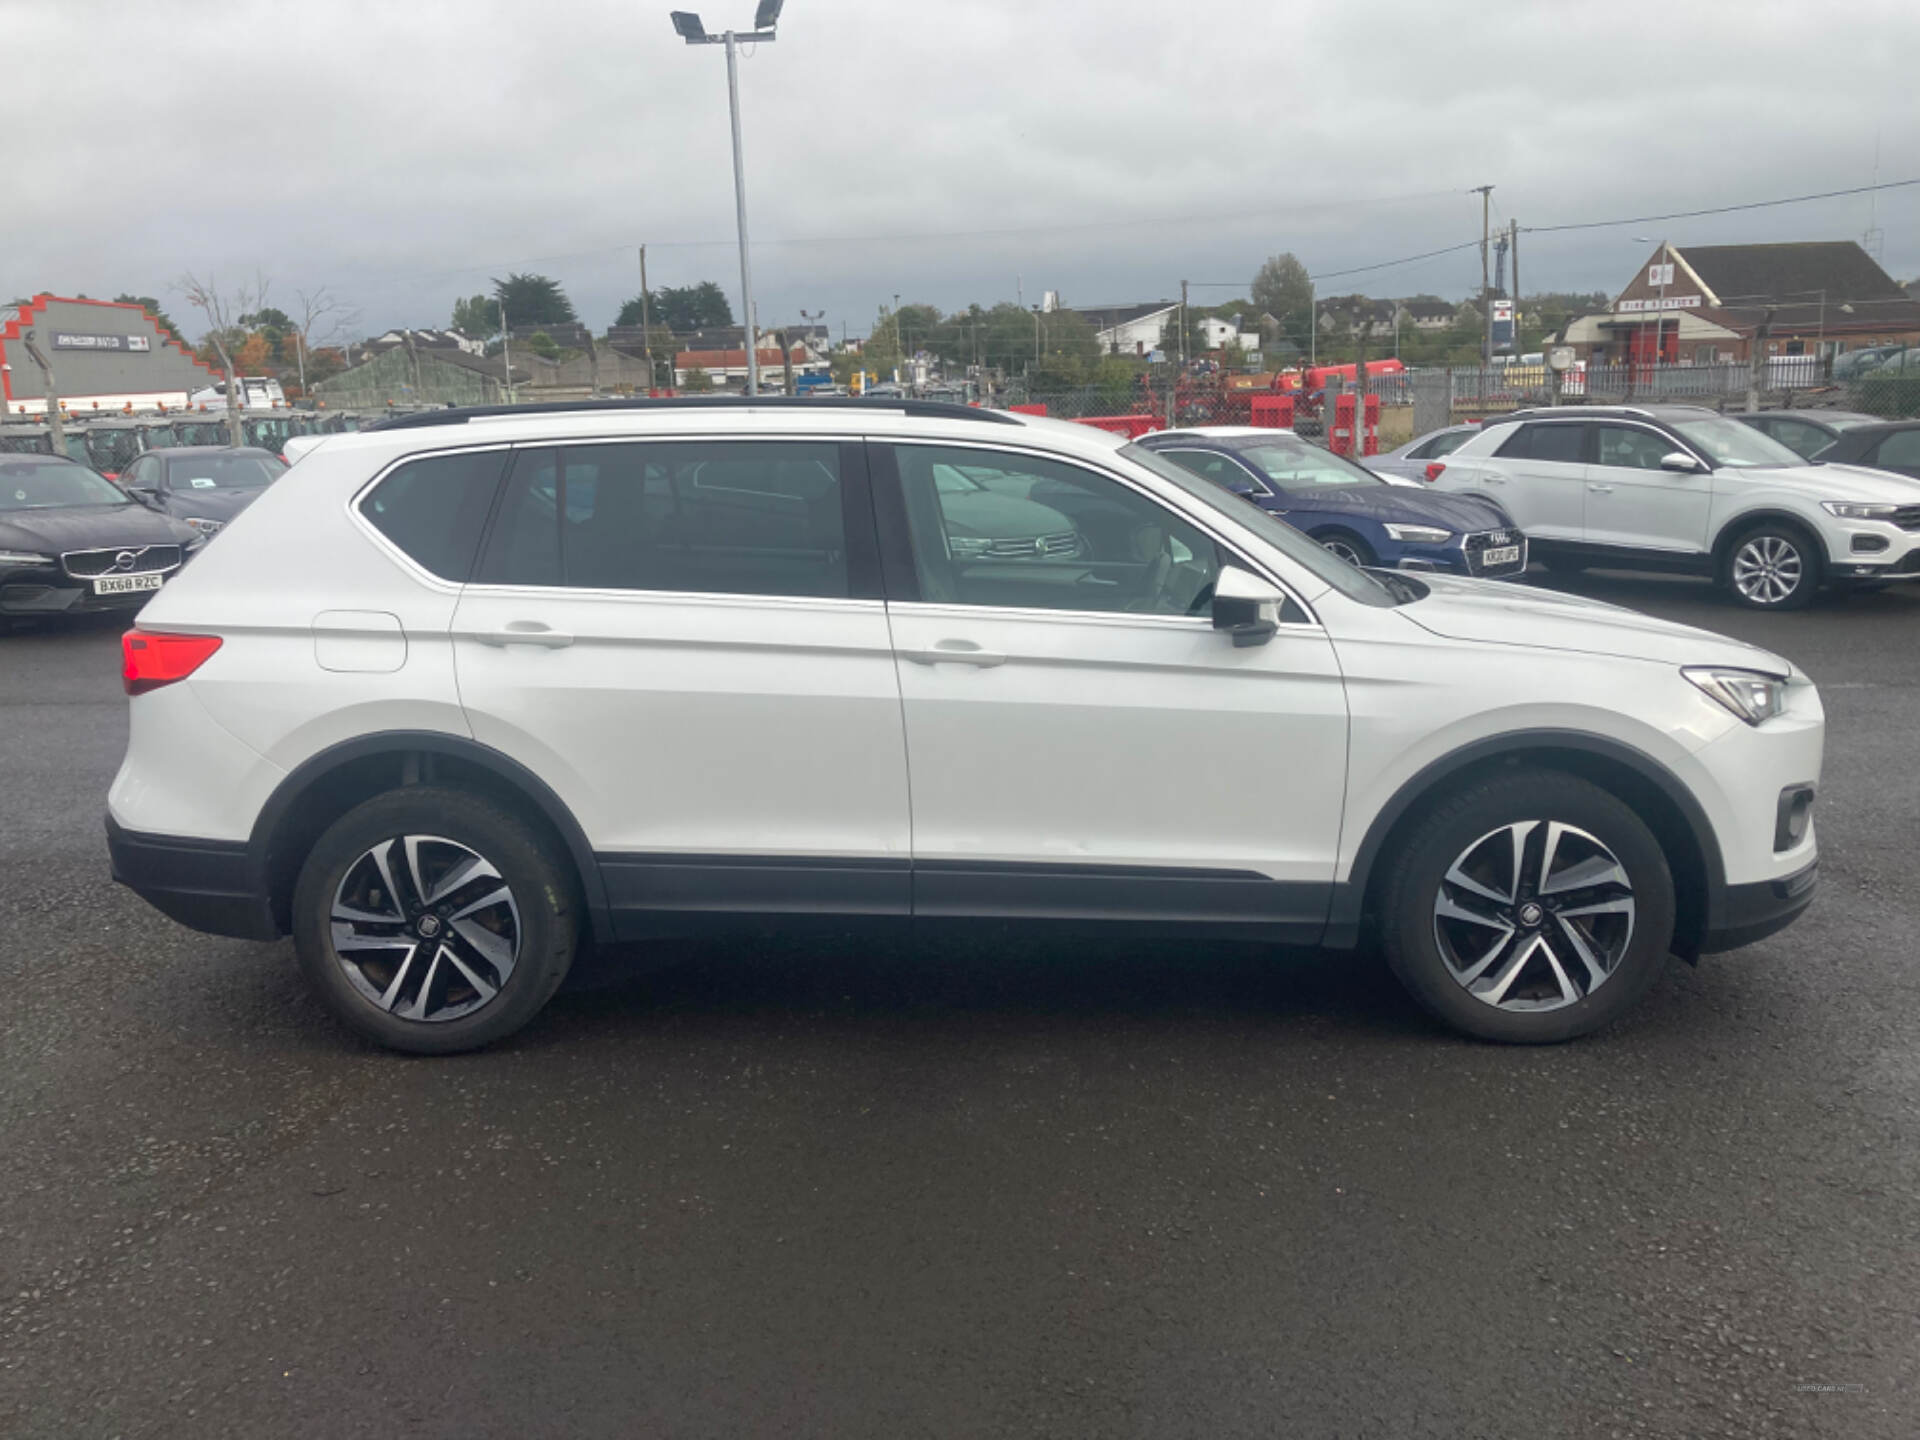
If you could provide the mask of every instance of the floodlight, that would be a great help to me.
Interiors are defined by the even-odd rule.
[[[784,4],[784,0],[759,0],[754,22],[756,30],[765,30],[773,28],[776,24]]]
[[[677,34],[690,43],[696,43],[705,39],[706,33],[700,18],[695,12],[675,11],[670,13],[670,18]]]

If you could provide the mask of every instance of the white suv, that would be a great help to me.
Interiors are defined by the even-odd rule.
[[[1809,604],[1821,583],[1840,585],[1920,578],[1920,481],[1855,466],[1810,464],[1778,441],[1738,421],[1695,406],[1581,407],[1530,410],[1494,419],[1427,473],[1441,489],[1486,495],[1504,506],[1527,536],[1534,556],[1556,570],[1602,566],[1677,570],[1711,575],[1740,602],[1764,610],[1793,609]]]
[[[473,1048],[518,1029],[551,997],[579,945],[749,919],[989,917],[1348,947],[1372,936],[1420,1002],[1473,1035],[1530,1043],[1579,1035],[1626,1011],[1666,960],[1746,943],[1793,920],[1812,896],[1823,712],[1807,677],[1766,651],[1608,606],[1476,580],[1361,572],[1238,498],[1143,449],[1084,427],[958,406],[807,399],[441,411],[326,440],[273,486],[143,612],[124,649],[132,734],[107,817],[115,875],[172,917],[211,932],[266,940],[291,933],[303,968],[339,1016],[383,1045],[431,1053]]]

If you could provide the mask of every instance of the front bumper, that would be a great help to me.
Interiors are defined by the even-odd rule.
[[[125,830],[109,815],[105,822],[113,877],[172,919],[205,933],[255,940],[275,940],[280,934],[245,843],[148,834]]]
[[[1818,881],[1818,860],[1789,875],[1772,880],[1724,886],[1713,908],[1713,925],[1701,935],[1700,953],[1717,953],[1748,945],[1780,931],[1795,921],[1811,903]]]
[[[1487,549],[1498,548],[1489,541],[1489,532],[1479,532],[1463,537],[1458,537],[1442,545],[1424,545],[1408,542],[1400,543],[1398,554],[1388,567],[1416,572],[1435,571],[1471,578],[1498,579],[1517,579],[1526,571],[1529,560],[1529,547],[1525,535],[1516,530],[1510,532],[1512,539],[1500,543],[1520,550],[1518,560],[1491,567],[1485,565],[1480,558]]]

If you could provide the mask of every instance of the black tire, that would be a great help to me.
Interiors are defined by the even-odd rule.
[[[1798,610],[1810,605],[1824,577],[1825,561],[1819,541],[1800,526],[1784,521],[1763,521],[1741,530],[1724,550],[1717,579],[1734,602],[1751,609],[1766,611]],[[1794,582],[1792,588],[1781,594],[1777,579],[1790,573]]]
[[[1376,555],[1366,541],[1353,532],[1338,528],[1327,528],[1313,533],[1311,537],[1330,552],[1361,567],[1374,567],[1379,563]]]
[[[1389,966],[1423,1008],[1464,1033],[1500,1043],[1557,1043],[1603,1027],[1630,1011],[1662,971],[1673,940],[1674,884],[1663,851],[1643,821],[1627,805],[1593,784],[1555,771],[1505,770],[1444,799],[1405,838],[1389,865],[1381,893],[1380,936]],[[1492,985],[1537,935],[1557,948],[1519,961],[1505,1005],[1556,1004],[1558,1008],[1508,1009],[1470,992],[1441,949],[1463,930],[1490,942],[1499,930],[1460,925],[1438,911],[1445,897],[1457,895],[1478,909],[1483,903],[1449,883],[1442,885],[1457,861],[1498,853],[1499,831],[1524,821],[1557,822],[1575,828],[1577,840],[1543,826],[1524,832],[1523,854],[1544,855],[1549,834],[1576,865],[1589,840],[1603,848],[1625,873],[1633,913],[1591,917],[1575,923],[1609,930],[1618,939],[1604,978],[1594,984],[1579,965],[1579,946],[1564,931],[1569,921],[1550,912],[1533,917],[1518,928],[1485,974]],[[1541,911],[1618,898],[1620,886],[1539,892]],[[1519,882],[1511,888],[1518,902],[1509,912],[1518,925],[1518,912],[1535,896]],[[1566,998],[1569,986],[1554,977],[1556,964],[1569,976],[1577,999]],[[1608,948],[1590,934],[1591,948],[1607,958]],[[1491,841],[1494,852],[1474,850]]]
[[[520,1029],[544,1007],[566,975],[577,947],[580,909],[572,864],[543,832],[491,799],[453,787],[417,786],[386,793],[358,805],[321,834],[306,858],[294,892],[291,928],[300,965],[329,1008],[354,1031],[385,1047],[413,1054],[451,1054],[483,1047]],[[407,1018],[398,1013],[416,990],[424,1013],[430,1001],[419,980],[397,980],[390,1009],[357,988],[334,944],[334,903],[346,883],[365,883],[375,847],[408,837],[434,837],[421,847],[420,869],[431,864],[440,843],[449,857],[463,849],[485,861],[510,893],[511,902],[480,914],[470,924],[510,930],[518,945],[502,984],[487,998],[449,960],[444,976],[431,967],[441,959],[437,943],[419,940],[427,923],[448,943],[457,940],[452,919],[355,927],[373,935],[393,933],[396,961],[402,945],[417,942],[434,956],[423,976],[452,1018]],[[399,850],[385,855],[405,896],[373,892],[372,910],[424,914],[409,867],[401,872]],[[349,952],[363,959],[353,967],[363,982],[383,983],[399,963],[364,959],[369,949],[363,941]],[[484,870],[466,887],[449,891],[455,905],[490,889]],[[499,976],[481,966],[470,949],[463,952],[486,982]]]

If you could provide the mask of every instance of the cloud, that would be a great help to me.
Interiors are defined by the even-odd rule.
[[[1404,256],[1478,235],[1477,183],[1493,183],[1496,214],[1534,225],[1686,209],[1867,183],[1878,138],[1882,180],[1920,153],[1920,103],[1904,69],[1920,47],[1920,9],[1899,0],[1860,0],[1843,26],[1814,23],[1801,5],[1724,0],[1599,5],[1377,1],[1364,7],[1114,0],[791,0],[777,42],[742,53],[740,67],[756,289],[763,323],[821,308],[859,334],[894,293],[950,307],[1054,290],[1080,304],[1174,295],[1185,278],[1200,299],[1226,299],[1267,254],[1290,248],[1320,272]],[[272,276],[281,290],[327,284],[359,307],[368,326],[445,323],[453,300],[514,267],[554,274],[596,325],[638,286],[636,246],[645,241],[654,284],[717,280],[738,298],[723,54],[684,46],[645,0],[407,0],[407,4],[230,0],[213,10],[181,0],[13,0],[7,22],[15,112],[49,117],[58,167],[30,164],[9,191],[4,284],[15,290],[159,293],[185,269]],[[1625,230],[1521,238],[1526,287],[1615,287],[1641,256]],[[1869,203],[1855,199],[1650,227],[1680,242],[1859,237]],[[1466,293],[1480,267],[1473,250],[1341,282],[1377,293]],[[1920,187],[1883,194],[1875,211],[1895,275],[1920,274]],[[709,30],[750,18],[749,0],[702,5]]]

